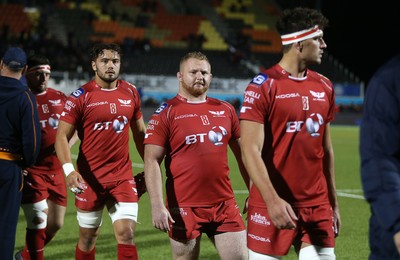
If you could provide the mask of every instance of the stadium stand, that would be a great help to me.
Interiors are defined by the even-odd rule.
[[[28,9],[25,5],[7,3],[1,5],[0,22],[8,42],[16,41],[28,50],[49,52],[42,48],[42,44],[32,45],[27,38],[34,38],[33,42],[40,41],[48,41],[55,42],[58,47],[57,55],[64,52],[71,58],[72,62],[70,66],[65,64],[65,59],[60,59],[56,61],[55,67],[61,70],[74,70],[77,66],[76,62],[83,64],[82,50],[89,46],[91,42],[99,41],[108,42],[116,42],[124,46],[127,55],[136,54],[128,60],[136,61],[135,66],[127,65],[126,69],[131,69],[133,74],[139,71],[145,72],[147,67],[148,73],[163,73],[162,69],[154,69],[151,65],[153,61],[159,61],[158,55],[166,56],[170,59],[174,59],[171,53],[181,54],[183,50],[192,49],[200,49],[205,51],[222,52],[212,56],[226,61],[214,61],[226,65],[220,76],[241,77],[248,77],[263,67],[268,66],[276,61],[281,49],[279,36],[273,27],[280,11],[278,6],[271,0],[229,0],[197,1],[155,0],[125,0],[106,2],[90,0],[74,1],[60,0],[51,2],[41,1],[34,1],[39,4]],[[141,59],[139,53],[145,53],[148,59],[135,71],[138,64],[137,59]],[[344,74],[335,72],[331,75],[336,77]],[[328,63],[331,64],[333,58],[329,56]],[[170,67],[167,63],[165,67],[167,72]],[[343,76],[340,80],[350,80]],[[32,15],[36,10],[36,18]],[[91,69],[81,65],[84,69]],[[165,55],[160,54],[165,51]]]
[[[281,45],[280,37],[275,30],[275,22],[281,11],[275,0],[206,0],[202,1],[178,0],[116,0],[112,1],[78,0],[57,0],[51,1],[39,0],[33,1],[21,0],[0,3],[0,50],[2,54],[9,45],[18,45],[24,48],[28,53],[41,52],[52,58],[52,66],[55,70],[90,74],[88,50],[92,43],[98,41],[119,43],[123,48],[125,56],[123,66],[123,73],[155,75],[175,75],[177,61],[187,50],[201,50],[210,57],[215,77],[227,78],[250,79],[254,74],[278,61],[280,57]],[[334,83],[356,85],[363,87],[363,83],[353,74],[345,68],[330,53],[325,54],[322,64],[316,69],[331,79]]]

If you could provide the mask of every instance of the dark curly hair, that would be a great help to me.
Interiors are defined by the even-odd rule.
[[[302,7],[296,7],[292,9],[285,9],[282,13],[276,24],[276,28],[280,35],[288,34],[312,28],[316,25],[322,30],[328,26],[329,21],[320,11],[313,9]]]
[[[111,50],[116,52],[120,54],[122,57],[121,48],[118,44],[114,43],[108,43],[110,44],[102,43],[96,43],[92,48],[90,52],[90,56],[92,61],[95,61],[102,53],[103,55],[104,50]]]

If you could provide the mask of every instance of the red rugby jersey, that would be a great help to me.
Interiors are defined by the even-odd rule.
[[[67,97],[63,92],[48,87],[45,92],[41,93],[35,95],[37,104],[38,112],[41,128],[41,143],[39,156],[34,166],[30,167],[28,171],[43,174],[53,174],[61,171],[61,165],[56,155],[54,147],[55,140],[59,119],[64,107]]]
[[[229,176],[228,156],[228,144],[230,140],[239,138],[240,132],[238,118],[234,107],[227,102],[208,97],[205,102],[190,102],[178,95],[162,105],[152,116],[149,122],[144,143],[162,146],[167,148],[165,162],[167,180],[166,178],[167,201],[169,206],[189,207],[201,207],[214,205],[217,203],[234,197]]]
[[[323,171],[323,157],[324,153],[322,143],[325,126],[334,119],[335,96],[333,86],[329,79],[311,70],[307,70],[307,76],[303,78],[293,78],[278,64],[254,77],[244,92],[244,101],[239,116],[240,120],[249,120],[264,124],[265,132],[265,137],[262,156],[266,165],[272,182],[279,195],[294,206],[312,206],[328,202],[327,186]],[[252,186],[250,203],[259,206],[264,206],[265,204],[257,189]]]
[[[115,89],[102,89],[92,80],[75,91],[69,96],[60,120],[76,126],[81,143],[77,162],[77,166],[80,173],[87,182],[94,179],[100,183],[124,179],[132,177],[132,167],[129,155],[129,138],[130,124],[142,117],[140,97],[136,87],[125,81],[119,80]]]

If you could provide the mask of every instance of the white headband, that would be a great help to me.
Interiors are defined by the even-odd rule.
[[[323,32],[321,29],[319,29],[317,25],[312,28],[296,32],[288,34],[286,34],[281,36],[282,41],[282,45],[286,45],[301,41],[312,38],[318,36],[322,36]]]
[[[27,74],[34,73],[32,72],[40,71],[46,73],[51,73],[51,69],[50,65],[39,65],[32,67],[27,70]]]

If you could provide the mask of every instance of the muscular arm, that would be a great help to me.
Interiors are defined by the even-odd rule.
[[[79,138],[76,130],[73,135],[69,140],[69,146],[70,148],[75,145],[75,142],[76,144],[79,140]]]
[[[150,200],[152,208],[152,216],[153,226],[158,229],[165,231],[170,230],[169,221],[174,222],[170,214],[166,208],[164,204],[163,196],[162,179],[162,175],[160,165],[165,155],[165,148],[161,146],[148,144],[145,147],[144,159],[145,169],[145,179],[146,185]]]
[[[144,146],[143,144],[144,138],[146,131],[146,126],[144,122],[143,117],[141,117],[141,118],[135,121],[132,121],[131,125],[131,129],[136,148],[139,154],[144,161]]]
[[[261,155],[264,141],[264,125],[259,123],[246,120],[240,120],[241,134],[241,149],[243,162],[251,179],[253,184],[258,188],[267,206],[268,212],[274,225],[278,228],[282,228],[291,229],[295,228],[295,224],[293,220],[297,220],[297,219],[290,205],[279,197],[270,179],[264,162]]]
[[[74,135],[76,131],[74,126],[70,124],[60,120],[58,127],[56,135],[55,148],[57,156],[62,166],[66,163],[72,163],[71,153],[70,146],[69,142]],[[76,171],[72,171],[66,178],[66,184],[69,189],[83,186],[80,185],[84,182],[82,176]]]
[[[331,125],[327,124],[325,130],[323,141],[324,156],[323,160],[324,172],[328,187],[328,193],[329,199],[331,206],[334,211],[335,231],[336,235],[340,234],[339,233],[340,223],[340,217],[339,208],[336,191],[335,173],[334,168],[334,153],[331,138],[330,130],[330,126]]]
[[[66,163],[72,163],[71,153],[70,148],[69,142],[70,140],[73,136],[75,132],[75,128],[74,126],[63,121],[60,121],[58,127],[56,135],[55,148],[57,155],[57,156],[60,161],[62,165]]]

